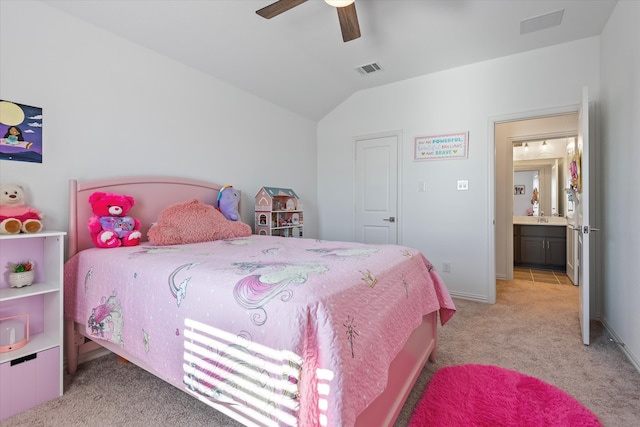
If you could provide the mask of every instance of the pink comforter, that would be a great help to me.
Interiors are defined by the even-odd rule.
[[[439,310],[442,325],[455,313],[455,307],[445,287],[430,263],[415,249],[394,245],[374,246],[355,243],[261,236],[177,246],[158,247],[147,245],[109,249],[88,249],[74,256],[65,265],[65,317],[85,325],[92,336],[115,343],[156,370],[157,375],[194,393],[225,405],[235,405],[239,402],[251,408],[249,416],[285,425],[297,421],[299,425],[350,426],[363,409],[381,393],[385,387],[388,367],[414,328],[420,324],[423,315]]]

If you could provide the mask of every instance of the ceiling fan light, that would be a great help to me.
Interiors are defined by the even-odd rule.
[[[356,0],[324,0],[326,3],[332,6],[337,8],[339,7],[343,7],[351,5]]]

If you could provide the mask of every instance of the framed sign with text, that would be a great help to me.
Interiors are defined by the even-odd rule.
[[[461,132],[448,134],[429,136],[421,136],[415,138],[414,157],[414,161],[446,159],[459,159],[468,157],[468,132]]]

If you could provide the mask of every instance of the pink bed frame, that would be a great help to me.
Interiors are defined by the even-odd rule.
[[[81,250],[93,247],[87,228],[88,220],[92,214],[88,200],[89,196],[96,191],[121,193],[133,196],[136,202],[130,213],[142,222],[143,239],[145,239],[149,225],[156,220],[160,212],[169,205],[195,198],[209,204],[214,204],[222,185],[194,179],[163,176],[140,176],[103,179],[80,182],[72,179],[69,184],[69,211],[68,254],[69,258]],[[427,360],[435,361],[437,340],[437,311],[424,316],[422,324],[416,328],[401,351],[391,364],[387,386],[384,392],[357,418],[356,425],[360,427],[392,426]],[[145,362],[130,355],[120,347],[108,341],[91,341],[84,325],[65,319],[65,345],[68,372],[73,375],[77,370],[79,355],[98,348],[103,347],[153,374],[156,374]],[[231,407],[222,406],[205,399],[200,399],[208,405],[246,425],[256,425],[254,421],[245,418],[241,412],[237,412]],[[186,392],[184,384],[171,384]]]

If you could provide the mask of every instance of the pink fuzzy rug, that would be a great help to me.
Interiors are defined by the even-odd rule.
[[[434,374],[423,396],[416,406],[408,427],[496,426],[531,427],[553,426],[558,427],[570,426],[591,427],[602,427],[597,417],[571,396],[559,389],[538,379],[495,366],[483,365],[462,365],[442,368]]]

